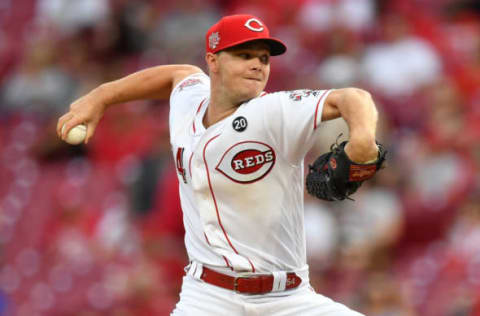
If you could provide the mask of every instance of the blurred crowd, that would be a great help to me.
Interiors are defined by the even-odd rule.
[[[312,285],[318,291],[369,316],[480,316],[480,3],[471,0],[139,0],[1,0],[0,13],[0,315],[37,316],[168,315],[176,303],[187,258],[183,243],[184,233],[177,189],[178,183],[168,136],[168,103],[156,101],[134,102],[110,108],[98,128],[95,136],[87,146],[70,146],[60,141],[55,134],[56,121],[74,100],[102,83],[154,65],[173,63],[196,64],[204,69],[204,33],[224,14],[249,13],[262,17],[275,37],[282,39],[289,49],[286,55],[274,58],[267,92],[305,88],[322,89],[356,86],[371,91],[381,116],[377,137],[389,149],[388,167],[361,188],[352,202],[324,203],[305,195],[306,238]],[[307,163],[326,150],[339,134],[349,135],[342,119],[322,124],[318,143],[308,156]]]

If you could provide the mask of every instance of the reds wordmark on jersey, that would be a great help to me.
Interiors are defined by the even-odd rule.
[[[313,144],[317,127],[320,122],[323,105],[329,91],[307,90],[289,91],[270,94],[265,93],[243,104],[230,116],[205,129],[202,120],[209,103],[210,87],[209,77],[203,73],[197,73],[186,78],[175,87],[170,97],[170,139],[178,173],[184,224],[186,229],[185,242],[189,258],[222,269],[229,269],[238,272],[258,272],[285,271],[307,269],[303,217],[304,172],[303,165],[304,156]]]

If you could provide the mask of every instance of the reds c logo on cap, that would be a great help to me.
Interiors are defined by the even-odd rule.
[[[268,27],[258,18],[254,16],[246,14],[239,15],[232,15],[223,17],[220,21],[210,27],[206,34],[206,52],[212,53],[216,53],[227,48],[233,47],[251,41],[261,40],[268,44],[271,56],[276,56],[285,53],[287,47],[279,40],[270,36]]]
[[[259,180],[263,178],[268,174],[275,164],[276,156],[273,148],[266,144],[255,141],[245,141],[236,144],[229,148],[224,154],[215,169],[236,183],[251,183]]]
[[[258,32],[262,32],[264,29],[263,25],[258,19],[254,18],[249,18],[251,19],[247,20],[245,24],[243,25],[252,31]],[[251,23],[255,23],[259,26],[256,27]]]

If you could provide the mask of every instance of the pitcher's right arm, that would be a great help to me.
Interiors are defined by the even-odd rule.
[[[186,77],[195,73],[202,72],[201,68],[191,65],[163,65],[146,69],[132,74],[120,79],[102,84],[87,94],[78,99],[71,104],[68,112],[59,118],[57,125],[57,133],[60,138],[64,139],[71,128],[82,123],[87,126],[87,135],[85,141],[86,144],[93,135],[98,124],[104,113],[109,106],[136,100],[151,99],[168,99],[173,88],[182,80]]]

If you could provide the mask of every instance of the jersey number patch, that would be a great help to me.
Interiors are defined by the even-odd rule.
[[[179,147],[177,150],[176,159],[176,164],[177,170],[179,174],[182,178],[184,183],[187,183],[186,175],[186,171],[184,167],[183,166],[183,157],[184,149],[183,147]]]
[[[242,132],[246,129],[248,124],[246,118],[242,116],[238,116],[240,117],[235,118],[232,123],[233,128],[238,132]]]

